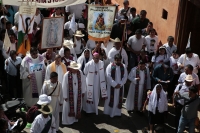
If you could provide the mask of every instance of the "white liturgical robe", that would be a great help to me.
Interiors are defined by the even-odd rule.
[[[37,103],[38,99],[39,98],[32,98],[32,84],[33,84],[30,79],[27,78],[30,73],[34,73],[35,75],[35,81],[37,88],[38,95],[40,94],[43,83],[43,79],[45,72],[42,71],[45,71],[44,57],[38,54],[38,57],[35,59],[34,59],[29,55],[26,56],[22,61],[20,68],[20,77],[22,80],[23,94],[24,100],[25,100],[27,105],[30,107]],[[31,72],[30,69],[37,68],[36,65],[39,65],[37,64],[42,65],[43,70],[37,71],[38,70],[34,70],[34,72]],[[33,66],[34,65],[36,66]]]
[[[111,73],[112,63],[108,65],[106,70],[107,84],[107,91],[108,97],[105,101],[104,108],[104,114],[110,115],[110,117],[119,116],[121,116],[121,109],[118,108],[119,100],[120,89],[118,88],[116,89],[115,87],[114,93],[114,100],[112,109],[109,105],[111,94],[110,95],[111,89],[111,87],[114,87],[118,84],[120,84],[123,89],[123,94],[124,92],[124,84],[126,83],[127,79],[127,70],[125,65],[123,65],[124,69],[124,75],[121,79],[121,75],[120,66],[116,66],[115,77],[114,81],[111,76]],[[122,93],[122,99],[123,97],[124,93],[123,95]]]
[[[58,131],[59,127],[59,115],[60,109],[59,109],[61,104],[63,104],[63,100],[62,85],[59,81],[56,83],[51,83],[50,79],[49,81],[48,79],[47,81],[45,81],[42,88],[41,93],[42,94],[50,95],[51,97],[51,101],[50,105],[51,105],[53,110],[52,115],[54,116],[56,125],[56,131]],[[54,90],[55,88],[55,92]]]
[[[64,100],[63,106],[62,123],[64,125],[70,125],[74,123],[75,122],[79,122],[77,121],[79,120],[74,117],[69,117],[68,115],[70,111],[69,98],[69,82],[68,78],[69,76],[69,72],[67,72],[64,76],[62,87],[63,89],[63,98],[65,99],[69,99],[66,101]],[[78,81],[77,74],[72,74],[73,93],[74,103],[74,107],[75,117],[77,113],[77,107],[78,91]],[[80,70],[81,78],[81,103],[80,110],[82,107],[82,94],[86,93],[85,92],[85,78],[82,72]]]
[[[131,82],[129,89],[129,90],[125,104],[125,106],[128,111],[136,109],[134,107],[135,91],[135,87],[137,83],[136,76],[136,71],[137,67],[133,67],[135,68],[132,68],[131,72],[129,73],[128,78]],[[144,86],[145,78],[145,73],[144,69],[142,72],[140,69],[139,76],[140,77],[139,84],[138,99],[138,109],[139,111],[142,107],[143,90]],[[147,74],[146,89],[151,89],[151,82],[149,72],[149,70],[146,66]]]

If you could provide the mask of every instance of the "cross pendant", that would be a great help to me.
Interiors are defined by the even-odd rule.
[[[73,84],[76,85],[76,83]]]
[[[97,71],[95,71],[96,76],[97,75]]]

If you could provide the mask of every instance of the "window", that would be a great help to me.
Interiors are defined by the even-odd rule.
[[[162,18],[167,20],[168,14],[168,12],[164,9],[163,8],[162,14]]]

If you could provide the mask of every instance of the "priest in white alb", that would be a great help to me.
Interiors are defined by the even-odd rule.
[[[50,104],[53,110],[52,115],[54,116],[56,125],[56,131],[60,130],[59,129],[59,118],[60,106],[62,106],[63,102],[63,98],[62,85],[58,80],[58,74],[56,72],[52,72],[50,75],[50,80],[44,81],[43,88],[42,86],[41,94],[46,94],[47,96],[51,96],[51,100]]]
[[[100,57],[98,53],[94,53],[93,55],[93,59],[86,64],[84,69],[84,73],[86,76],[86,91],[83,103],[83,110],[87,113],[96,113],[97,116],[98,114],[98,107],[100,95],[101,93],[101,97],[104,99],[108,98],[107,97],[107,93],[105,77],[104,65],[103,61],[100,60]]]
[[[125,51],[123,47],[122,49],[122,44],[120,43],[122,43],[119,38],[115,38],[117,39],[110,39],[113,43],[114,41],[114,46],[108,53],[108,57],[110,62],[114,62],[114,57],[116,54],[120,54],[122,57],[122,61],[121,59],[122,63],[123,63],[127,66],[125,67],[128,67],[128,57],[126,51]]]
[[[146,99],[147,95],[147,90],[150,89],[151,89],[151,81],[148,67],[145,66],[145,62],[144,62],[141,60],[140,60],[137,67],[132,68],[131,72],[129,73],[128,78],[131,82],[129,89],[129,90],[125,104],[126,109],[129,111],[135,110],[137,111],[141,111],[144,103]]]
[[[50,78],[51,71],[52,72],[57,72],[58,74],[58,81],[62,84],[64,74],[68,71],[67,70],[65,64],[61,62],[61,56],[60,55],[56,55],[55,60],[55,61],[48,65],[46,71],[45,80],[49,80]]]
[[[108,99],[105,100],[104,109],[104,114],[110,115],[110,117],[119,116],[121,116],[121,112],[123,99],[124,93],[124,84],[126,83],[127,79],[127,70],[125,65],[121,63],[122,56],[120,54],[116,54],[114,58],[114,62],[109,64],[106,69],[107,85],[107,89]]]
[[[24,100],[25,100],[27,105],[30,107],[37,103],[42,86],[44,81],[45,75],[45,68],[46,70],[45,63],[45,59],[42,55],[38,54],[37,48],[33,47],[31,47],[30,52],[30,54],[27,54],[25,58],[22,61],[20,68],[20,77],[22,80],[23,94]]]
[[[63,97],[65,101],[64,101],[63,105],[62,124],[65,125],[70,125],[74,123],[74,122],[78,122],[78,119],[82,118],[81,117],[82,102],[85,92],[85,78],[82,72],[79,70],[81,65],[76,63],[75,61],[72,61],[68,67],[69,68],[70,68],[69,70],[64,76],[62,87],[63,89]]]

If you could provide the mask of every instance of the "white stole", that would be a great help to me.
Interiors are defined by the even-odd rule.
[[[95,64],[93,63],[95,63],[93,60],[89,66],[89,71],[87,76],[88,76],[87,92],[87,100],[93,102],[93,94],[94,82],[92,82],[96,79],[94,79],[95,69]],[[102,98],[103,98],[107,97],[107,93],[106,86],[105,78],[104,67],[103,62],[99,62],[98,65],[99,63],[99,70],[96,71],[99,71],[100,81],[100,86]]]

